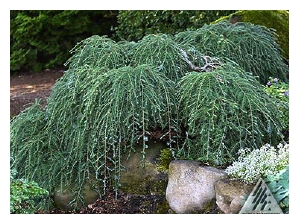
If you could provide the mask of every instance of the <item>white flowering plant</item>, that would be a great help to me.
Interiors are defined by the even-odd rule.
[[[282,170],[289,164],[289,143],[279,143],[276,148],[268,144],[263,145],[262,147],[258,149],[252,150],[248,148],[242,149],[239,150],[239,157],[237,161],[233,162],[232,165],[227,167],[225,171],[229,175],[233,177],[241,180],[247,183],[253,183],[257,181],[260,177],[264,178],[270,175],[276,175]]]

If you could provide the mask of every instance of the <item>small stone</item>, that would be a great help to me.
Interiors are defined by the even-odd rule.
[[[247,198],[254,187],[254,185],[252,184],[247,184],[242,182],[238,180],[228,179],[220,179],[222,180],[218,180],[215,184],[216,200],[216,204],[217,204],[220,210],[226,214],[235,214],[239,213],[239,212],[243,206]]]

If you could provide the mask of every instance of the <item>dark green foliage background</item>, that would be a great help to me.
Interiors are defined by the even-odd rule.
[[[117,37],[120,39],[125,39],[129,41],[136,41],[149,34],[159,34],[157,33],[173,34],[188,29],[195,29],[199,28],[205,24],[208,24],[212,22],[222,16],[228,15],[236,11],[234,10],[169,10],[130,10],[126,11],[120,11],[117,17],[118,21],[118,26],[115,28]]]
[[[61,67],[63,64],[70,56],[69,50],[78,42],[94,34],[111,36],[112,34],[109,27],[116,25],[116,19],[117,11],[107,11],[65,10],[17,10],[10,12],[10,39],[11,63],[10,68],[12,72],[25,71],[37,72],[47,68],[57,67]]]
[[[13,10],[10,13],[10,50],[11,62],[10,69],[13,74],[22,71],[37,72],[48,68],[61,67],[66,60],[71,56],[70,51],[76,43],[84,39],[93,35],[106,35],[116,41],[122,40],[139,40],[144,36],[151,33],[174,33],[191,28],[200,28],[204,23],[208,24],[221,16],[227,15],[236,11],[229,10],[225,11],[219,10],[205,11],[185,10],[142,10],[136,11],[132,10],[122,11],[94,10]]]

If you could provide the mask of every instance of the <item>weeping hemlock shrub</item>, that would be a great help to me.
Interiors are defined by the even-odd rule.
[[[252,73],[252,75],[259,77],[260,84],[265,84],[270,77],[276,77],[285,82],[287,82],[288,68],[280,54],[281,49],[277,42],[277,35],[273,29],[269,29],[263,26],[256,25],[241,22],[234,24],[224,21],[211,25],[206,25],[194,31],[186,31],[178,33],[175,37],[175,40],[180,44],[189,48],[198,50],[205,55],[221,58],[228,58],[236,62],[246,71]]]
[[[38,102],[12,120],[11,127],[11,156],[15,158],[10,168],[17,170],[19,176],[36,182],[52,194],[58,188],[64,186],[73,187],[74,207],[78,207],[82,201],[82,191],[86,183],[101,196],[111,189],[115,191],[116,197],[121,172],[123,168],[122,160],[129,158],[137,143],[143,146],[142,154],[144,159],[147,150],[146,139],[151,137],[152,132],[162,131],[162,139],[168,142],[172,154],[175,158],[200,160],[215,165],[224,165],[238,158],[237,152],[239,148],[256,148],[265,143],[276,144],[281,140],[281,116],[276,99],[268,95],[255,76],[246,72],[235,62],[222,58],[214,58],[202,54],[201,49],[195,49],[190,43],[182,45],[177,43],[171,36],[160,34],[147,36],[137,43],[124,41],[116,43],[108,38],[95,36],[82,41],[74,49],[73,55],[68,62],[69,68],[55,85],[49,98],[46,108],[42,109]],[[274,62],[273,67],[277,66]]]

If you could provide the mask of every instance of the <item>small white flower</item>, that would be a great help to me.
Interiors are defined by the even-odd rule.
[[[277,147],[277,149],[269,144],[263,145],[260,149],[256,149],[251,151],[251,153],[249,148],[239,150],[239,156],[238,161],[233,162],[233,164],[226,168],[226,172],[230,175],[234,177],[239,178],[247,182],[253,182],[262,176],[265,177],[269,175],[273,175],[277,174],[280,170],[284,168],[288,165],[289,157],[289,152],[288,148],[289,148],[288,144],[283,145],[281,142]]]

